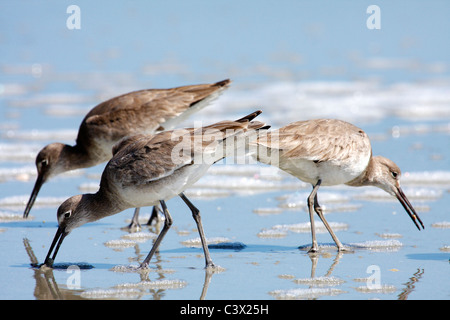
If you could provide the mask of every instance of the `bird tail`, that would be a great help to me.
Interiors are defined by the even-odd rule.
[[[214,155],[214,163],[228,157],[227,162],[231,162],[237,164],[247,164],[249,161],[248,155],[252,154],[253,152],[250,142],[255,140],[268,129],[271,127],[265,123],[253,120],[261,114],[262,110],[258,110],[251,113],[246,116],[234,121],[224,121],[205,127],[206,131],[203,131],[203,137],[204,141],[211,141],[212,139],[211,135],[216,136],[216,141],[208,145],[203,151],[204,154],[209,152]]]
[[[174,146],[172,154],[172,161],[187,164],[204,164],[211,165],[216,162],[228,157],[232,157],[236,162],[245,164],[246,155],[249,151],[250,141],[256,140],[260,134],[271,127],[263,122],[253,120],[262,112],[258,110],[244,117],[234,121],[227,120],[215,123],[211,125],[185,129],[178,129],[171,131],[167,131]],[[165,133],[164,132],[155,136],[154,140]],[[174,156],[176,160],[173,160]]]
[[[209,84],[190,85],[188,86],[179,87],[184,93],[188,93],[194,96],[195,98],[188,108],[186,109],[176,117],[171,118],[166,120],[162,125],[165,130],[172,130],[177,127],[187,119],[194,113],[199,111],[211,104],[220,97],[223,92],[230,86],[232,80],[226,79],[215,83]]]

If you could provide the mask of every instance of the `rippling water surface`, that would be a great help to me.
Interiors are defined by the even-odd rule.
[[[319,4],[233,1],[216,5],[192,1],[189,6],[178,1],[159,3],[81,2],[81,30],[68,30],[66,6],[60,2],[26,3],[2,2],[0,13],[0,201],[0,299],[449,299],[450,216],[450,48],[446,39],[450,33],[449,4],[439,1],[428,3],[426,17],[422,17],[423,5],[415,0],[406,7],[379,0],[383,20],[381,30],[367,30],[365,4]],[[402,169],[402,187],[426,226],[419,233],[397,200],[377,188],[322,187],[318,195],[332,228],[351,252],[338,254],[327,231],[317,222],[320,253],[313,256],[306,254],[312,240],[305,200],[312,187],[274,168],[258,164],[218,163],[186,194],[200,210],[213,261],[220,266],[212,275],[204,271],[204,259],[195,225],[188,208],[177,198],[166,202],[175,221],[146,273],[135,270],[150,249],[163,224],[130,233],[124,229],[133,213],[131,209],[75,230],[63,243],[53,270],[41,270],[31,267],[43,262],[57,226],[56,209],[63,200],[78,193],[96,192],[103,165],[62,174],[44,185],[27,221],[21,217],[36,177],[35,156],[44,145],[56,141],[73,144],[81,118],[97,103],[116,95],[138,89],[217,81],[231,77],[233,84],[219,99],[184,123],[184,127],[240,117],[256,109],[263,109],[260,119],[278,128],[292,121],[324,117],[345,119],[364,129],[371,138],[373,152],[393,159]],[[150,216],[151,208],[142,209],[142,223]]]

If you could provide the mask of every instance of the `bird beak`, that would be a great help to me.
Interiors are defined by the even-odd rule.
[[[26,206],[23,216],[23,218],[27,218],[32,207],[36,199],[42,185],[43,185],[44,181],[43,174],[38,174],[38,176],[35,184],[33,189],[29,200]]]
[[[418,221],[424,230],[424,226],[421,220],[417,214],[415,210],[400,187],[397,187],[396,190],[395,194],[397,198],[400,202],[418,229],[420,230],[420,225],[419,227]]]
[[[52,243],[49,250],[44,262],[44,264],[48,267],[52,267],[53,265],[54,260],[61,245],[64,239],[68,234],[63,227],[59,226],[57,230]],[[50,259],[50,256],[54,248],[55,248],[55,250],[52,257]],[[56,245],[56,249],[55,246],[55,244]]]

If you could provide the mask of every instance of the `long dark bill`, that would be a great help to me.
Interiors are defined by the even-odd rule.
[[[38,174],[38,176],[33,189],[30,197],[25,209],[23,216],[23,218],[27,218],[32,207],[40,190],[40,189],[44,182],[43,176]]]
[[[397,188],[397,198],[400,202],[418,229],[419,230],[421,230],[420,227],[417,222],[418,221],[424,230],[424,225],[411,204],[404,193],[403,192],[401,188]]]
[[[53,265],[54,260],[61,245],[64,239],[67,235],[69,233],[65,232],[65,228],[59,227],[58,228],[55,235],[47,255],[45,259],[44,264],[48,267],[52,267]],[[55,248],[55,250],[52,257],[50,259],[50,256],[54,248]],[[56,245],[56,249],[55,246],[55,244]]]

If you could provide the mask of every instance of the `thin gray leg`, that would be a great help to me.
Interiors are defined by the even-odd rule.
[[[345,251],[346,249],[334,233],[330,226],[326,220],[323,213],[322,209],[319,204],[317,198],[317,192],[314,199],[314,209],[317,214],[322,221],[328,231],[336,244],[338,249],[338,251]]]
[[[135,208],[135,209],[131,222],[128,227],[130,230],[134,230],[134,229],[138,230],[142,227],[141,226],[139,222],[139,218],[140,208]]]
[[[320,186],[321,182],[320,178],[314,187],[313,185],[313,189],[311,193],[307,199],[308,208],[310,217],[311,230],[312,236],[312,245],[309,251],[307,252],[312,253],[319,251],[318,250],[318,246],[316,238],[315,230],[314,217],[314,199]]]
[[[200,212],[190,201],[183,193],[178,194],[184,202],[185,202],[192,212],[192,215],[197,225],[204,253],[206,265],[206,268],[213,267],[214,267],[214,263],[212,261],[206,241],[206,240],[203,228],[200,215]]]
[[[151,250],[148,255],[142,263],[141,262],[140,268],[146,268],[148,265],[153,255],[156,251],[165,235],[171,226],[173,222],[173,221],[164,200],[160,200],[161,207],[162,207],[165,218],[164,226],[162,230],[158,236]]]
[[[153,206],[153,208],[151,216],[146,224],[150,226],[153,222],[154,221],[158,221],[158,212],[161,211],[158,205],[154,205],[156,206]]]

